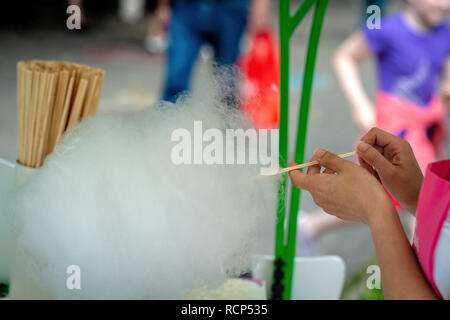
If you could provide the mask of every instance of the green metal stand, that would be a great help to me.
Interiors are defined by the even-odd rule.
[[[327,6],[329,0],[304,0],[294,15],[290,15],[290,0],[280,0],[279,6],[280,16],[281,61],[280,108],[279,161],[280,167],[286,167],[288,155],[289,99],[289,85],[290,41],[294,32],[307,13],[315,7],[314,16],[311,29],[304,71],[304,79],[300,103],[295,156],[295,163],[303,163],[307,132],[307,126],[312,89],[315,65],[322,26]],[[285,175],[280,182],[277,213],[274,275],[271,299],[284,299],[289,300],[291,297],[294,262],[296,247],[297,217],[300,205],[300,190],[294,187],[291,194],[287,239],[285,244],[285,232],[287,181]]]

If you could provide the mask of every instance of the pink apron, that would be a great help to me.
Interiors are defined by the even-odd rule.
[[[395,135],[404,132],[403,138],[409,142],[414,152],[422,172],[425,172],[427,165],[443,155],[443,150],[446,136],[445,111],[439,96],[437,95],[432,99],[426,107],[420,107],[406,100],[385,92],[381,91],[377,93],[376,99],[377,127],[388,132]],[[430,139],[427,135],[427,129],[433,125],[436,127]]]
[[[427,279],[441,299],[443,298],[438,289],[434,280],[434,254],[439,237],[450,206],[450,159],[433,163],[428,166],[420,194],[418,204],[416,218],[416,225],[413,243],[413,247],[421,267]]]

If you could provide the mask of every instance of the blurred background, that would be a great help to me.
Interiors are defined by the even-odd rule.
[[[16,65],[19,60],[37,59],[74,61],[101,68],[107,71],[100,106],[100,112],[148,108],[162,98],[166,74],[166,54],[167,41],[164,24],[170,22],[170,15],[156,14],[157,0],[110,0],[58,1],[42,0],[29,2],[9,1],[0,21],[0,157],[14,162],[17,155],[17,126]],[[337,153],[350,152],[361,133],[354,123],[349,105],[333,73],[332,58],[336,49],[349,35],[359,29],[365,18],[366,0],[332,0],[329,4],[324,23],[315,73],[307,141],[306,158],[310,157],[316,148],[321,147]],[[363,289],[366,277],[365,272],[367,265],[374,263],[374,255],[368,230],[361,226],[341,233],[323,237],[319,242],[320,252],[342,255],[347,263],[348,281],[344,297],[351,298],[377,297],[379,293],[367,292]],[[290,96],[291,102],[291,117],[290,136],[295,137],[304,59],[311,21],[310,14],[296,31],[291,46]],[[205,45],[201,48],[192,76],[192,91],[200,90],[211,72],[214,54],[211,46]],[[361,65],[360,74],[368,94],[373,99],[376,88],[375,62],[371,59]],[[79,5],[82,10],[81,30],[69,30],[66,25],[69,14],[65,12],[70,4]],[[264,24],[278,36],[278,0],[272,0]],[[399,10],[402,1],[384,1],[383,15]],[[303,192],[302,209],[306,212],[317,210],[310,196]],[[240,42],[240,53],[249,49],[249,34],[247,31]],[[301,0],[292,0],[292,7],[297,8]],[[358,241],[339,241],[357,236]],[[294,142],[292,138],[291,143],[291,156]]]
[[[9,2],[8,8],[0,22],[0,95],[2,100],[0,107],[0,156],[13,161],[17,155],[16,136],[16,65],[19,60],[39,59],[66,60],[83,63],[105,69],[107,74],[102,95],[100,110],[120,110],[124,108],[146,108],[161,98],[165,79],[165,53],[150,53],[146,47],[146,41],[157,0],[130,1],[137,12],[125,13],[127,1],[83,0],[82,30],[68,30],[66,26],[68,2],[44,0],[25,4],[18,2]],[[360,26],[364,4],[362,0],[339,0],[330,2],[324,24],[318,57],[310,116],[307,155],[311,155],[313,150],[319,146],[338,152],[346,152],[351,148],[359,133],[352,121],[348,104],[335,79],[332,70],[332,55],[341,42]],[[304,58],[311,21],[309,15],[295,33],[291,50],[291,87],[292,119],[296,122],[296,111],[298,105]],[[212,48],[206,45],[202,49],[193,74],[193,91],[202,87],[202,81],[211,70],[210,66],[213,59]],[[369,93],[373,93],[376,81],[373,63],[363,64],[361,73]],[[273,0],[270,15],[271,22],[274,32],[278,32],[278,1]],[[245,52],[247,42],[245,35],[241,42],[241,49]],[[301,0],[295,0],[291,3],[293,8],[300,4]]]

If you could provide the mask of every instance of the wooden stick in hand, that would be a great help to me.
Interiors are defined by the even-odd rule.
[[[271,176],[280,174],[288,172],[293,170],[297,170],[311,166],[319,164],[318,161],[313,161],[309,162],[294,166],[277,170],[272,172],[266,172],[261,175],[266,175]],[[345,154],[338,155],[338,157],[343,158],[345,158],[353,156],[356,154],[356,151],[352,151],[354,152],[345,153]]]

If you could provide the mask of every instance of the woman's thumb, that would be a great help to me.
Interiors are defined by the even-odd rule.
[[[370,165],[377,171],[379,175],[384,175],[391,171],[392,171],[393,167],[391,163],[379,152],[374,148],[365,142],[364,141],[360,141],[357,146],[357,153],[361,159],[365,161],[366,163]]]

